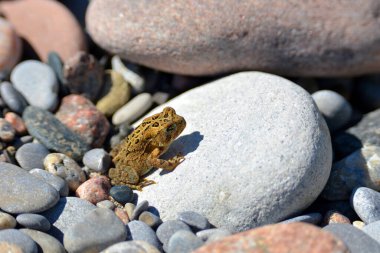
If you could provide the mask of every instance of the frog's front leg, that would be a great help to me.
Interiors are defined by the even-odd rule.
[[[153,167],[160,168],[167,170],[173,170],[181,163],[185,160],[185,157],[179,154],[168,160],[159,159],[159,157],[161,154],[162,153],[160,149],[159,148],[155,148],[149,155],[147,158],[147,164],[149,167]]]
[[[112,186],[113,185],[126,185],[132,188],[135,188],[137,184],[138,184],[140,180],[139,176],[135,170],[128,166],[116,166],[116,168],[111,168],[108,173],[109,178],[110,177]]]

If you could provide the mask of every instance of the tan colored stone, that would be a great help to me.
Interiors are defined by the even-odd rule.
[[[0,242],[0,252],[13,253],[22,253],[24,252],[18,245],[9,243],[7,242]]]
[[[22,50],[22,46],[21,41],[15,31],[13,27],[6,19],[0,18],[0,71],[10,71],[16,64],[20,59]]]
[[[9,214],[2,212],[0,212],[0,230],[2,229],[6,229],[15,228],[17,223],[15,218]]]
[[[340,223],[351,224],[350,220],[347,217],[336,211],[331,210],[326,213],[324,219],[324,225],[326,225],[336,223]]]

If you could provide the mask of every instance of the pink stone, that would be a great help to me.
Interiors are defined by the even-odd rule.
[[[5,114],[5,120],[10,123],[15,130],[17,134],[21,135],[26,133],[27,129],[22,118],[18,115],[17,114],[12,112],[9,112]]]
[[[0,18],[0,71],[10,71],[16,64],[19,60],[22,52],[21,41],[15,31],[13,27],[9,22],[2,18]]]
[[[63,98],[61,105],[56,114],[56,117],[64,124],[74,132],[81,136],[85,142],[93,147],[101,147],[110,129],[110,125],[108,121],[104,115],[93,105],[91,101],[80,95],[70,95]]]
[[[117,217],[125,224],[126,224],[130,221],[129,218],[129,217],[126,211],[121,208],[117,207],[114,211]]]
[[[96,176],[98,177],[91,178],[79,186],[76,191],[76,196],[82,199],[84,199],[94,204],[96,204],[101,201],[106,200],[108,199],[109,195],[109,191],[111,187],[111,185],[108,178],[104,176]]]

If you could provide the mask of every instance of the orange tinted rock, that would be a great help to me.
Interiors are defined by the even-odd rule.
[[[110,183],[108,178],[104,176],[96,176],[98,177],[91,178],[79,186],[76,191],[76,196],[82,199],[84,199],[94,204],[95,204],[101,201],[108,199],[109,195],[109,191],[111,187]]]
[[[336,211],[328,211],[325,216],[324,220],[324,224],[326,225],[334,223],[342,223],[351,224],[350,220],[345,216]]]
[[[264,253],[268,252],[273,253],[285,253],[289,252],[296,253],[350,253],[344,244],[344,243],[335,237],[330,233],[326,232],[315,226],[304,223],[296,223],[268,225],[236,234],[204,246],[193,252],[194,253]]]
[[[125,224],[127,224],[130,220],[128,215],[126,211],[121,208],[117,207],[114,211],[117,217],[119,217],[120,220]]]
[[[25,133],[26,133],[27,130],[23,120],[21,117],[16,114],[12,112],[9,112],[5,114],[5,120],[9,122],[12,126],[15,129],[16,133],[21,135]]]
[[[21,55],[22,50],[22,46],[21,41],[15,31],[13,27],[6,19],[0,18],[0,71],[10,71],[16,64],[19,60]]]
[[[67,8],[57,1],[45,0],[17,0],[13,1],[0,1],[0,10],[13,25],[18,35],[25,39],[32,47],[43,61],[47,61],[49,51],[55,51],[65,60],[72,56],[77,52],[86,50],[86,40],[83,31],[73,15]]]

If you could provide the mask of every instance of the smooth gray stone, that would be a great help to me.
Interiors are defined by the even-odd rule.
[[[139,221],[141,221],[145,223],[154,229],[158,227],[161,223],[162,225],[162,220],[156,215],[148,211],[144,211],[144,212],[140,214],[139,219]]]
[[[22,252],[25,253],[37,253],[38,251],[37,245],[33,240],[32,238],[16,229],[6,229],[4,230],[0,230],[0,242],[6,242],[10,244],[14,244],[21,248]]]
[[[327,125],[311,97],[308,93],[297,85],[279,76],[258,72],[241,72],[215,81],[190,90],[151,111],[143,118],[162,111],[163,107],[170,106],[180,115],[184,117],[188,123],[181,135],[170,146],[166,154],[161,157],[166,160],[180,153],[185,155],[186,160],[170,173],[158,169],[145,178],[158,182],[145,188],[139,194],[139,201],[148,200],[151,205],[158,209],[163,220],[175,219],[179,212],[190,210],[201,213],[215,226],[225,228],[232,232],[244,231],[261,225],[279,222],[293,214],[302,211],[316,200],[323,189],[330,174],[332,159],[331,139]],[[223,147],[223,152],[215,147]]]
[[[307,214],[295,217],[285,220],[279,223],[285,223],[300,222],[304,222],[312,224],[317,225],[321,222],[322,219],[322,215],[319,213],[311,213]]]
[[[28,143],[23,145],[17,150],[15,158],[21,167],[26,170],[30,170],[34,168],[44,169],[43,161],[45,157],[49,154],[48,150],[44,145],[36,143]]]
[[[380,220],[371,223],[363,227],[362,230],[364,232],[374,239],[379,243],[380,243]]]
[[[331,132],[335,132],[345,126],[349,121],[351,117],[352,111],[351,105],[349,103],[345,98],[336,92],[331,90],[320,90],[312,94],[312,96],[318,108],[324,117],[329,128]]]
[[[32,213],[45,211],[54,206],[59,200],[59,195],[58,191],[44,181],[33,176],[23,169],[17,166],[8,163],[0,162],[0,177],[2,182],[0,185],[0,208],[9,213]]]
[[[7,82],[2,82],[0,86],[0,89],[1,97],[9,108],[13,111],[19,114],[21,114],[28,105],[27,101],[25,99],[21,93],[17,91],[11,83]]]
[[[134,220],[138,219],[138,218],[142,212],[146,211],[147,210],[149,206],[149,202],[146,200],[142,200],[144,201],[139,202],[134,209],[134,210],[131,217],[130,216],[130,220]]]
[[[118,243],[111,246],[101,252],[102,253],[160,253],[160,251],[155,247],[148,243],[144,241],[136,240],[132,240],[134,241],[127,241]]]
[[[178,253],[176,252],[188,253],[192,252],[196,249],[202,246],[204,242],[199,238],[196,236],[191,232],[184,230],[180,230],[175,233],[170,239],[168,243],[167,250],[168,253]]]
[[[108,200],[104,200],[99,202],[96,204],[97,207],[102,208],[108,208],[106,209],[114,210],[115,209],[115,205],[112,201]]]
[[[349,224],[330,224],[322,229],[330,232],[340,239],[344,242],[351,253],[369,253],[380,252],[380,244],[373,239],[365,233],[359,229]]]
[[[20,229],[21,232],[31,237],[38,245],[40,247],[42,251],[41,253],[64,253],[66,252],[63,246],[57,239],[50,235],[40,231],[29,229]]]
[[[169,220],[164,222],[157,228],[157,229],[156,233],[159,240],[165,245],[168,243],[172,235],[178,231],[182,230],[191,231],[190,227],[188,225],[181,221],[175,220]]]
[[[49,230],[51,226],[50,222],[43,216],[38,214],[25,213],[23,214],[19,214],[16,218],[16,222],[17,220],[18,224],[26,228],[32,229],[40,231],[45,232]]]
[[[161,246],[156,235],[156,234],[153,229],[143,222],[134,220],[125,225],[127,226],[127,240],[139,240],[147,242],[155,247],[160,250]]]
[[[178,220],[179,220],[185,223],[190,226],[191,229],[196,232],[200,230],[204,230],[209,228],[210,227],[210,223],[208,222],[207,218],[200,214],[196,212],[190,211],[186,211],[184,212],[180,212],[178,215]]]
[[[231,235],[231,232],[225,229],[219,228],[211,228],[213,229],[208,229],[197,232],[196,235],[204,241],[210,242],[211,241],[218,240],[227,236]]]
[[[52,226],[48,233],[57,239],[61,242],[63,242],[63,234],[71,227],[82,220],[85,216],[88,213],[96,208],[96,206],[85,200],[75,197],[62,197],[56,205],[48,210],[40,214],[48,219]]]
[[[56,106],[58,102],[58,84],[57,79],[52,68],[46,64],[39,61],[33,60],[28,60],[20,63],[13,68],[10,78],[15,88],[23,95],[30,105],[38,107],[42,109],[48,110],[52,111]]]
[[[89,172],[94,172],[103,173],[107,171],[105,170],[108,170],[111,163],[111,159],[109,154],[103,149],[99,148],[95,148],[97,149],[92,149],[88,151],[84,154],[83,160],[83,164],[89,168]]]
[[[65,197],[69,195],[69,190],[68,183],[63,179],[45,170],[36,168],[29,171],[29,173],[36,177],[41,179],[52,186],[59,192],[61,197]]]
[[[85,215],[82,219],[67,230],[64,235],[64,246],[67,251],[72,253],[91,252],[98,252],[114,244],[125,240],[127,235],[126,232],[126,228],[122,221],[117,217],[113,211],[103,208],[96,208]]]
[[[369,224],[376,221],[380,220],[380,193],[369,188],[364,187],[360,187],[353,190],[351,198],[351,205],[354,210],[364,223]]]

